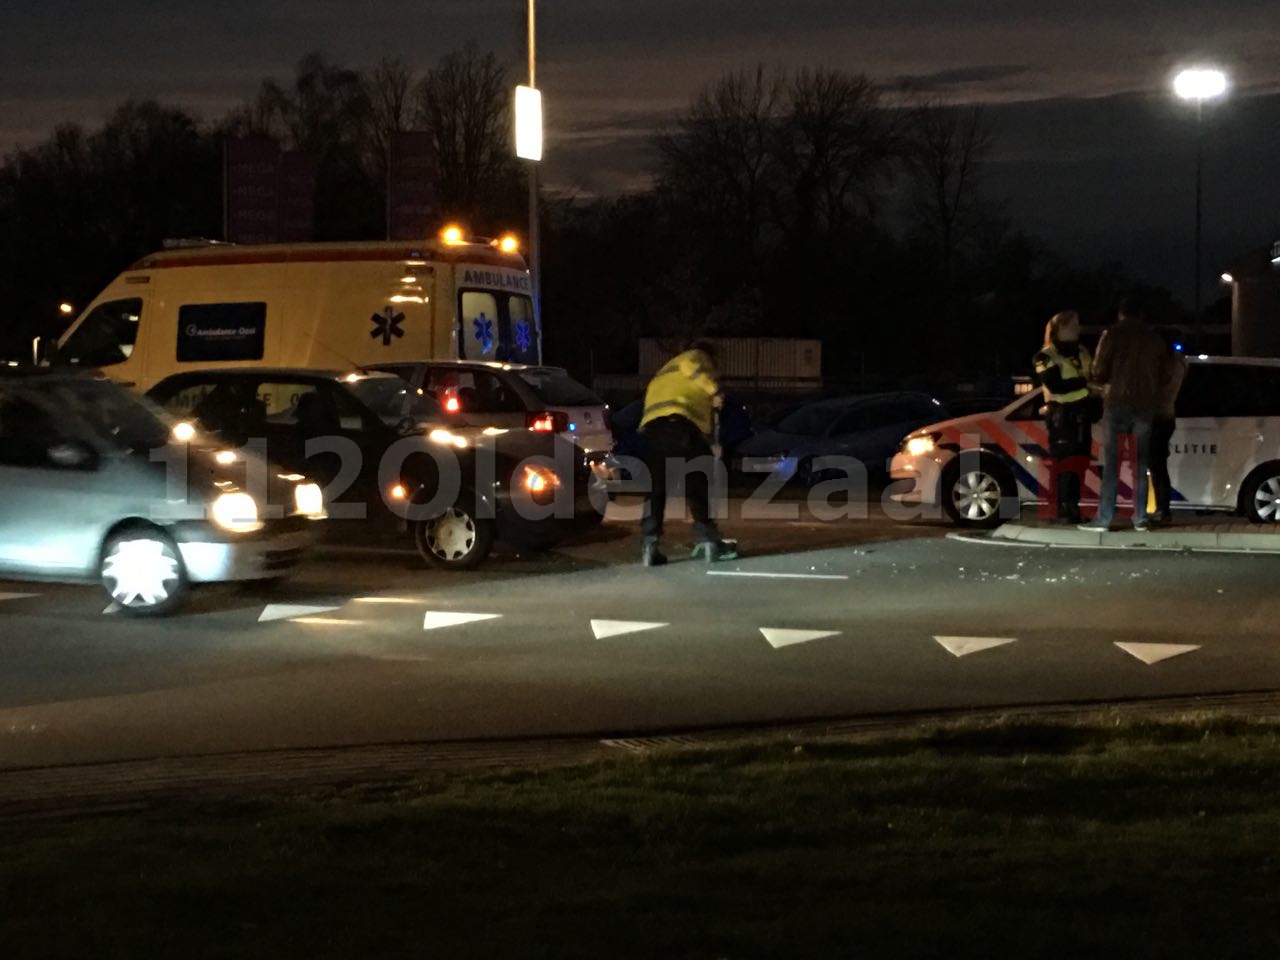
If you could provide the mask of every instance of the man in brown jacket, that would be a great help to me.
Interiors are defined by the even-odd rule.
[[[1119,476],[1119,437],[1132,434],[1136,443],[1136,472],[1133,525],[1136,530],[1146,531],[1147,477],[1149,450],[1153,419],[1159,410],[1165,387],[1172,374],[1168,348],[1161,337],[1147,324],[1142,307],[1135,300],[1127,299],[1120,305],[1118,322],[1105,332],[1098,345],[1092,372],[1092,380],[1105,388],[1104,438],[1105,463],[1098,517],[1093,523],[1082,525],[1082,529],[1107,530],[1115,518]]]

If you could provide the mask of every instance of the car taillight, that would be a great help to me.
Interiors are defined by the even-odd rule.
[[[555,433],[566,432],[569,427],[569,420],[568,415],[562,412],[545,412],[529,413],[527,420],[527,426],[529,430],[537,432],[550,432]]]

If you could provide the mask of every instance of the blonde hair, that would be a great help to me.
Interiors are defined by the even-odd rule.
[[[1080,316],[1075,310],[1067,310],[1054,314],[1046,325],[1044,333],[1044,345],[1047,347],[1052,345],[1055,335],[1059,335],[1066,330],[1073,328],[1074,336],[1062,338],[1063,339],[1079,339]]]

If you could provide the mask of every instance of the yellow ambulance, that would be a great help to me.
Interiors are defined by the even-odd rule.
[[[446,228],[437,239],[425,242],[318,243],[254,246],[196,243],[146,256],[121,273],[81,314],[58,341],[54,363],[102,369],[111,378],[144,391],[169,375],[192,369],[252,367],[339,369],[446,358],[536,364],[541,362],[541,333],[535,311],[530,273],[512,236],[489,242],[467,240],[457,228]]]

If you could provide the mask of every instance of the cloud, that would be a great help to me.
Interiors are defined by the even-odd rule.
[[[887,86],[906,91],[925,93],[962,92],[972,94],[974,85],[988,85],[1011,79],[1022,77],[1033,72],[1033,68],[1025,64],[990,64],[947,69],[930,73],[899,76],[888,81]]]

